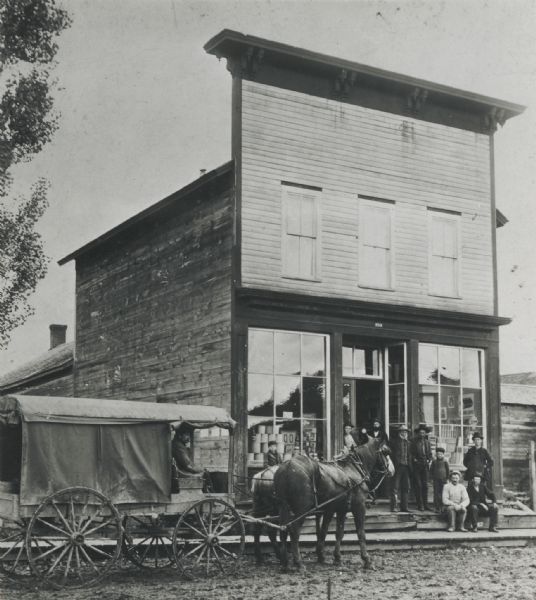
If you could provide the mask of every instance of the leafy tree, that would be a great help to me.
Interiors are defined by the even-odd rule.
[[[28,161],[48,143],[57,127],[57,116],[54,112],[51,92],[52,82],[50,72],[57,50],[56,38],[71,22],[67,12],[56,5],[56,0],[0,0],[0,132],[0,347],[5,347],[14,328],[23,323],[33,311],[29,299],[39,280],[45,276],[48,259],[44,253],[42,240],[35,226],[46,209],[48,184],[43,178],[36,181],[27,195],[13,194],[12,166]]]

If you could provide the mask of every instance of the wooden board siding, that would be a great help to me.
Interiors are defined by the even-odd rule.
[[[502,422],[502,446],[504,486],[511,490],[524,490],[528,489],[529,470],[528,455],[531,440],[536,440],[536,406],[509,404],[502,404],[501,410]]]
[[[54,377],[35,384],[29,385],[26,387],[16,388],[3,393],[12,393],[28,395],[43,396],[50,396],[73,397],[73,376],[72,371],[69,373]]]
[[[230,177],[215,190],[206,189],[143,222],[93,252],[83,256],[77,262],[77,330],[75,388],[77,396],[123,398],[148,401],[176,401],[217,405],[230,409],[231,332],[231,262],[232,228]]]
[[[430,123],[243,80],[242,102],[242,285],[267,289],[488,314],[493,314],[493,276],[490,189],[489,136]],[[281,277],[281,181],[321,187],[321,281],[301,281]],[[394,234],[395,292],[358,287],[358,194],[395,201],[395,230]],[[427,206],[460,212],[462,240],[461,299],[439,298],[428,294]]]

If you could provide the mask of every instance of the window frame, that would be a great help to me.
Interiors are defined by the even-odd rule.
[[[285,182],[281,182],[281,273],[283,278],[296,280],[307,281],[320,282],[321,266],[321,223],[320,200],[322,189],[300,184]],[[307,276],[299,273],[293,273],[289,268],[289,258],[290,252],[288,248],[289,244],[288,238],[292,235],[287,233],[288,217],[288,208],[291,201],[290,194],[296,194],[301,192],[304,195],[313,197],[314,203],[315,233],[314,237],[308,236],[296,235],[293,237],[314,239],[313,248],[313,272],[311,276]]]
[[[323,338],[325,346],[325,375],[322,377],[310,376],[306,376],[301,373],[296,376],[300,378],[300,417],[294,420],[299,420],[300,446],[302,452],[303,450],[303,439],[304,421],[308,420],[303,409],[303,380],[309,378],[323,379],[325,382],[325,417],[322,419],[314,419],[312,420],[322,422],[325,429],[325,459],[330,460],[332,455],[331,446],[331,408],[332,404],[331,399],[330,342],[331,335],[327,334],[308,331],[291,330],[253,326],[248,326],[248,349],[249,347],[249,337],[250,333],[255,331],[268,332],[274,335],[278,333],[289,334],[296,334],[300,336],[300,368],[303,355],[303,336],[313,336]],[[249,356],[248,357],[247,379],[246,390],[246,414],[249,418],[249,408],[247,404],[247,400],[249,396],[249,376],[252,374],[265,374],[271,376],[274,380],[278,375],[275,369],[275,364],[272,362],[272,368],[264,373],[254,371],[250,371]],[[272,421],[273,426],[277,425],[277,420],[282,418],[276,416],[275,401],[274,406]],[[247,429],[249,432],[249,419]]]
[[[484,348],[468,346],[441,344],[426,342],[419,342],[418,356],[418,367],[419,371],[418,382],[418,394],[420,399],[423,386],[431,387],[435,387],[437,391],[435,394],[437,398],[437,422],[429,423],[435,427],[440,427],[443,425],[441,417],[441,389],[444,387],[455,387],[459,390],[461,407],[460,410],[460,423],[446,423],[446,425],[452,425],[460,427],[462,442],[462,448],[466,446],[466,432],[471,430],[469,426],[464,424],[463,406],[464,392],[471,389],[480,389],[481,397],[482,423],[478,425],[478,429],[481,429],[486,447],[488,442],[487,417],[488,402],[487,391],[487,376],[486,351]],[[460,380],[457,386],[441,383],[439,371],[437,377],[437,383],[423,383],[420,378],[421,350],[423,347],[433,348],[436,354],[438,369],[439,367],[439,352],[441,348],[456,348],[459,352],[459,374]],[[464,387],[463,370],[463,350],[476,350],[480,358],[480,387],[476,388],[474,386],[468,387]]]
[[[380,198],[371,198],[362,196],[358,196],[359,201],[358,214],[358,285],[360,288],[381,290],[384,291],[395,291],[396,284],[395,277],[395,254],[394,250],[395,230],[394,224],[395,218],[395,208],[396,204],[394,201]],[[363,247],[373,247],[364,243],[365,212],[366,208],[376,208],[380,207],[388,210],[389,218],[389,267],[388,271],[390,280],[387,285],[383,286],[363,280],[363,269],[361,269],[364,253]]]
[[[428,295],[437,297],[461,299],[462,295],[461,285],[462,257],[461,222],[461,213],[452,211],[448,211],[432,207],[427,207],[427,223],[428,245]],[[440,256],[433,253],[433,227],[434,219],[440,219],[456,223],[456,244],[455,244],[457,255],[455,261],[455,289],[452,294],[447,294],[442,291],[434,289],[436,283],[433,276],[434,271],[432,262],[434,256]]]

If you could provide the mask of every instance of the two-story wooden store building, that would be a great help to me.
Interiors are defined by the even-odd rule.
[[[498,125],[523,111],[521,106],[226,30],[206,43],[206,51],[226,60],[232,76],[232,160],[64,258],[61,263],[76,259],[76,324],[75,395],[214,404],[228,408],[239,424],[234,452],[237,475],[259,464],[268,441],[274,438],[285,455],[296,447],[328,457],[341,449],[344,422],[364,423],[379,416],[391,431],[403,422],[412,427],[424,421],[433,427],[432,439],[446,444],[451,463],[459,463],[474,431],[482,431],[498,466],[501,462],[498,327],[509,321],[497,315],[496,218],[493,176],[493,135]],[[496,483],[501,484],[500,467],[496,468]]]

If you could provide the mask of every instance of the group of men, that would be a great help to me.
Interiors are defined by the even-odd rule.
[[[497,532],[498,508],[495,495],[491,490],[493,461],[487,450],[483,446],[483,439],[481,433],[475,432],[472,437],[474,444],[464,455],[465,478],[468,482],[467,488],[462,484],[460,471],[451,470],[445,455],[445,449],[438,446],[434,459],[428,434],[433,430],[425,424],[420,424],[415,431],[415,436],[410,440],[408,428],[404,425],[400,426],[394,439],[389,442],[379,420],[375,420],[371,432],[364,428],[356,431],[351,425],[345,426],[344,443],[346,448],[366,442],[369,436],[379,437],[382,441],[389,444],[395,471],[390,490],[390,507],[392,512],[409,512],[408,501],[410,488],[413,488],[418,511],[431,510],[428,501],[428,486],[431,478],[433,486],[434,508],[436,512],[446,512],[449,531],[467,531],[464,525],[466,517],[471,531],[478,531],[478,517],[484,515],[489,516],[489,531]]]

